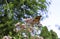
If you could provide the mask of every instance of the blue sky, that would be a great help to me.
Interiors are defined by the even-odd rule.
[[[60,30],[58,29],[60,26],[60,0],[52,0],[51,4],[48,11],[49,15],[48,13],[49,17],[42,21],[41,22],[42,24],[47,26],[50,31],[51,29],[56,32],[59,38],[60,38]]]

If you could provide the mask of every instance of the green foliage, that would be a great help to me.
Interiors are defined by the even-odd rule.
[[[45,25],[43,28],[42,26],[41,36],[45,37],[43,38],[46,39],[58,39],[58,37],[56,33],[52,30],[48,31],[47,27]]]
[[[58,37],[56,33],[52,30],[50,30],[50,31],[52,38],[53,39],[58,39]]]
[[[35,0],[5,0],[2,5],[3,5],[2,8],[3,6],[5,11],[6,9],[8,14],[8,12],[11,14],[10,16],[12,15],[15,16],[12,14],[16,12],[17,17],[16,15],[17,18],[24,17],[24,13],[25,14],[33,16],[33,14],[38,13],[37,12],[38,10],[45,11],[47,10],[47,5],[50,3],[45,0],[37,0],[39,1]],[[3,1],[4,0],[2,0],[2,1]],[[5,4],[5,5],[4,6],[4,4]],[[10,11],[8,11],[8,10],[9,10]],[[36,14],[36,15],[37,15],[38,14]],[[11,17],[9,17],[9,18],[10,18]]]
[[[37,12],[38,10],[45,11],[47,10],[47,4],[50,3],[45,0],[37,0],[39,1],[35,0],[0,0],[0,5],[1,3],[0,10],[0,36],[1,38],[6,35],[10,35],[11,36],[15,39],[20,39],[20,37],[21,37],[19,33],[17,35],[16,32],[13,31],[14,27],[15,29],[14,24],[19,21],[20,21],[20,19],[22,16],[23,18],[25,14],[26,14],[30,16],[34,16],[32,15],[36,16],[34,14],[36,13],[37,16]],[[29,35],[30,35],[30,34],[29,33]],[[48,36],[48,35],[47,34],[47,36]]]
[[[48,30],[46,26],[42,27],[41,37],[42,35],[44,38],[45,39],[51,39],[50,36],[51,36],[49,31]]]

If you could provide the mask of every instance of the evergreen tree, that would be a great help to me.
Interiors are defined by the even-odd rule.
[[[43,28],[42,26],[41,37],[42,35],[44,39],[51,39],[51,37],[49,36],[51,36],[49,31],[48,30],[46,26],[44,26]]]
[[[58,37],[56,33],[52,30],[48,31],[47,27],[45,25],[43,28],[42,26],[42,31],[40,35],[43,36],[44,39],[58,39]]]
[[[58,39],[58,37],[56,33],[52,30],[50,30],[50,31],[52,38],[53,39]]]

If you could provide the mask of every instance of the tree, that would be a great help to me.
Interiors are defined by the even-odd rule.
[[[47,27],[45,25],[42,29],[42,31],[40,35],[43,36],[44,39],[58,39],[58,37],[56,33],[52,30],[48,31]]]
[[[11,18],[13,14],[13,16],[15,16],[19,21],[21,17],[24,17],[25,14],[29,16],[33,16],[34,14],[37,15],[39,13],[37,12],[39,9],[40,11],[46,11],[47,10],[47,6],[49,4],[49,2],[47,2],[46,0],[14,0],[12,1],[12,0],[6,0],[4,1],[4,0],[2,0],[3,1],[3,4],[4,5],[3,7],[5,12],[6,11],[8,13],[9,12],[10,15],[9,18]],[[5,5],[4,4],[5,4]],[[7,10],[7,11],[6,10]],[[41,13],[40,14],[41,14]]]
[[[55,32],[52,30],[50,30],[50,31],[52,38],[53,39],[58,39],[58,37],[56,33],[57,32]]]
[[[38,13],[37,11],[39,10],[42,11],[46,11],[47,9],[47,5],[50,3],[45,0],[37,0],[39,1],[35,0],[1,0],[0,3],[0,37],[5,36],[3,35],[7,35],[11,32],[13,32],[12,34],[15,35],[15,31],[14,33],[13,30],[14,28],[14,24],[19,21],[20,21],[21,17],[25,17],[25,15],[32,16],[33,17],[34,16],[35,17]],[[36,15],[34,15],[35,13]]]
[[[42,27],[42,30],[40,35],[43,36],[44,39],[52,39],[51,36],[51,35],[46,26]]]

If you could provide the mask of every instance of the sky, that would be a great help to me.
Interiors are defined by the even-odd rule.
[[[60,38],[60,30],[58,29],[60,26],[60,0],[51,0],[51,4],[48,10],[48,15],[49,17],[42,21],[41,22],[42,24],[47,26],[50,31],[51,29],[56,32],[59,38]]]

